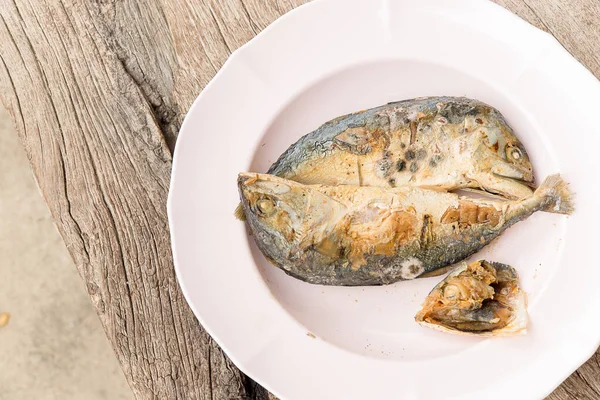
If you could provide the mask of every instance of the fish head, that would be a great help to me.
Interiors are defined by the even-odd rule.
[[[289,253],[298,250],[300,246],[312,243],[314,237],[319,235],[332,219],[336,206],[331,199],[308,186],[268,174],[240,173],[238,179],[238,185],[245,216],[258,242],[270,241],[272,245],[263,247],[276,248],[284,250]]]
[[[524,293],[520,288],[516,271],[510,266],[498,263],[480,260],[468,264],[464,263],[460,266],[432,290],[426,299],[421,310],[416,317],[417,323],[439,330],[454,333],[471,335],[492,336],[501,336],[524,333],[527,325],[526,298]]]
[[[478,170],[475,174],[475,179],[483,189],[489,192],[513,199],[521,199],[531,196],[532,192],[531,187],[535,186],[532,166],[528,155],[522,143],[505,127],[491,127],[479,131],[480,136],[476,138],[476,143],[473,147],[473,165],[477,166]]]
[[[297,195],[297,190],[293,191],[291,186],[279,179],[272,179],[256,174],[240,174],[238,180],[240,195],[246,217],[254,231],[263,232],[275,236],[280,236],[288,242],[293,242],[296,230],[304,217],[305,201],[305,196]]]

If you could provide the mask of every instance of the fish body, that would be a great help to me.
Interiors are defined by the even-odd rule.
[[[568,214],[572,209],[570,195],[564,182],[558,175],[551,176],[528,199],[507,201],[463,198],[456,194],[406,186],[396,188],[370,187],[347,185],[332,186],[322,185],[307,185],[265,174],[241,174],[237,179],[243,211],[258,247],[271,262],[296,278],[312,283],[328,285],[380,285],[430,274],[464,259],[482,248],[509,227],[539,210]]]
[[[515,269],[510,266],[504,264],[479,260],[468,264],[462,263],[431,291],[415,319],[421,325],[445,332],[465,335],[488,336],[505,336],[526,333],[527,324],[526,295],[520,288],[518,275]]]
[[[439,190],[450,190],[462,188],[482,189],[488,192],[515,199],[525,198],[531,195],[534,181],[532,167],[525,149],[499,111],[480,101],[465,98],[447,97],[428,97],[397,102],[340,117],[326,123],[297,141],[272,165],[267,173],[306,184],[378,186],[385,187],[414,186]]]

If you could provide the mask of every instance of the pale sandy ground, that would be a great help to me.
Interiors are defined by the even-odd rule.
[[[74,265],[52,221],[48,210],[36,186],[25,155],[6,111],[0,105],[0,313],[8,311],[11,315],[8,325],[0,328],[0,400],[34,399],[38,400],[103,399],[119,400],[133,398]]]

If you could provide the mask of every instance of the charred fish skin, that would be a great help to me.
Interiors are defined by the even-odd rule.
[[[425,300],[421,309],[415,317],[416,322],[426,327],[453,334],[483,336],[506,336],[526,333],[527,323],[527,297],[520,287],[518,274],[514,268],[505,264],[483,260],[478,260],[471,263],[462,263],[444,279],[434,287]]]
[[[463,188],[483,189],[509,198],[519,199],[530,196],[534,179],[531,165],[526,151],[500,112],[489,105],[473,99],[452,97],[427,97],[396,102],[334,119],[303,137],[287,149],[271,167],[267,173],[302,183],[334,185],[346,184],[366,186],[396,187],[406,185],[448,190]]]
[[[270,261],[290,275],[310,283],[341,286],[382,285],[430,274],[464,259],[475,253],[511,226],[538,211],[568,214],[572,211],[571,196],[564,181],[557,175],[550,176],[529,198],[517,201],[505,201],[462,198],[455,194],[411,187],[389,188],[352,186],[307,185],[265,174],[240,174],[238,185],[244,213],[258,247]]]

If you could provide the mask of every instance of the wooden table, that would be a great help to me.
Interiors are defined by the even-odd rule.
[[[201,327],[184,300],[174,274],[166,211],[172,152],[182,120],[192,102],[233,51],[245,43],[281,15],[301,4],[303,0],[3,0],[0,6],[0,87],[2,99],[13,117],[38,184],[83,280],[125,375],[137,398],[177,399],[265,399],[274,397],[239,371]],[[580,61],[600,78],[600,2],[596,0],[495,0],[501,5],[554,36]],[[599,352],[551,394],[550,399],[600,399],[600,357]]]

